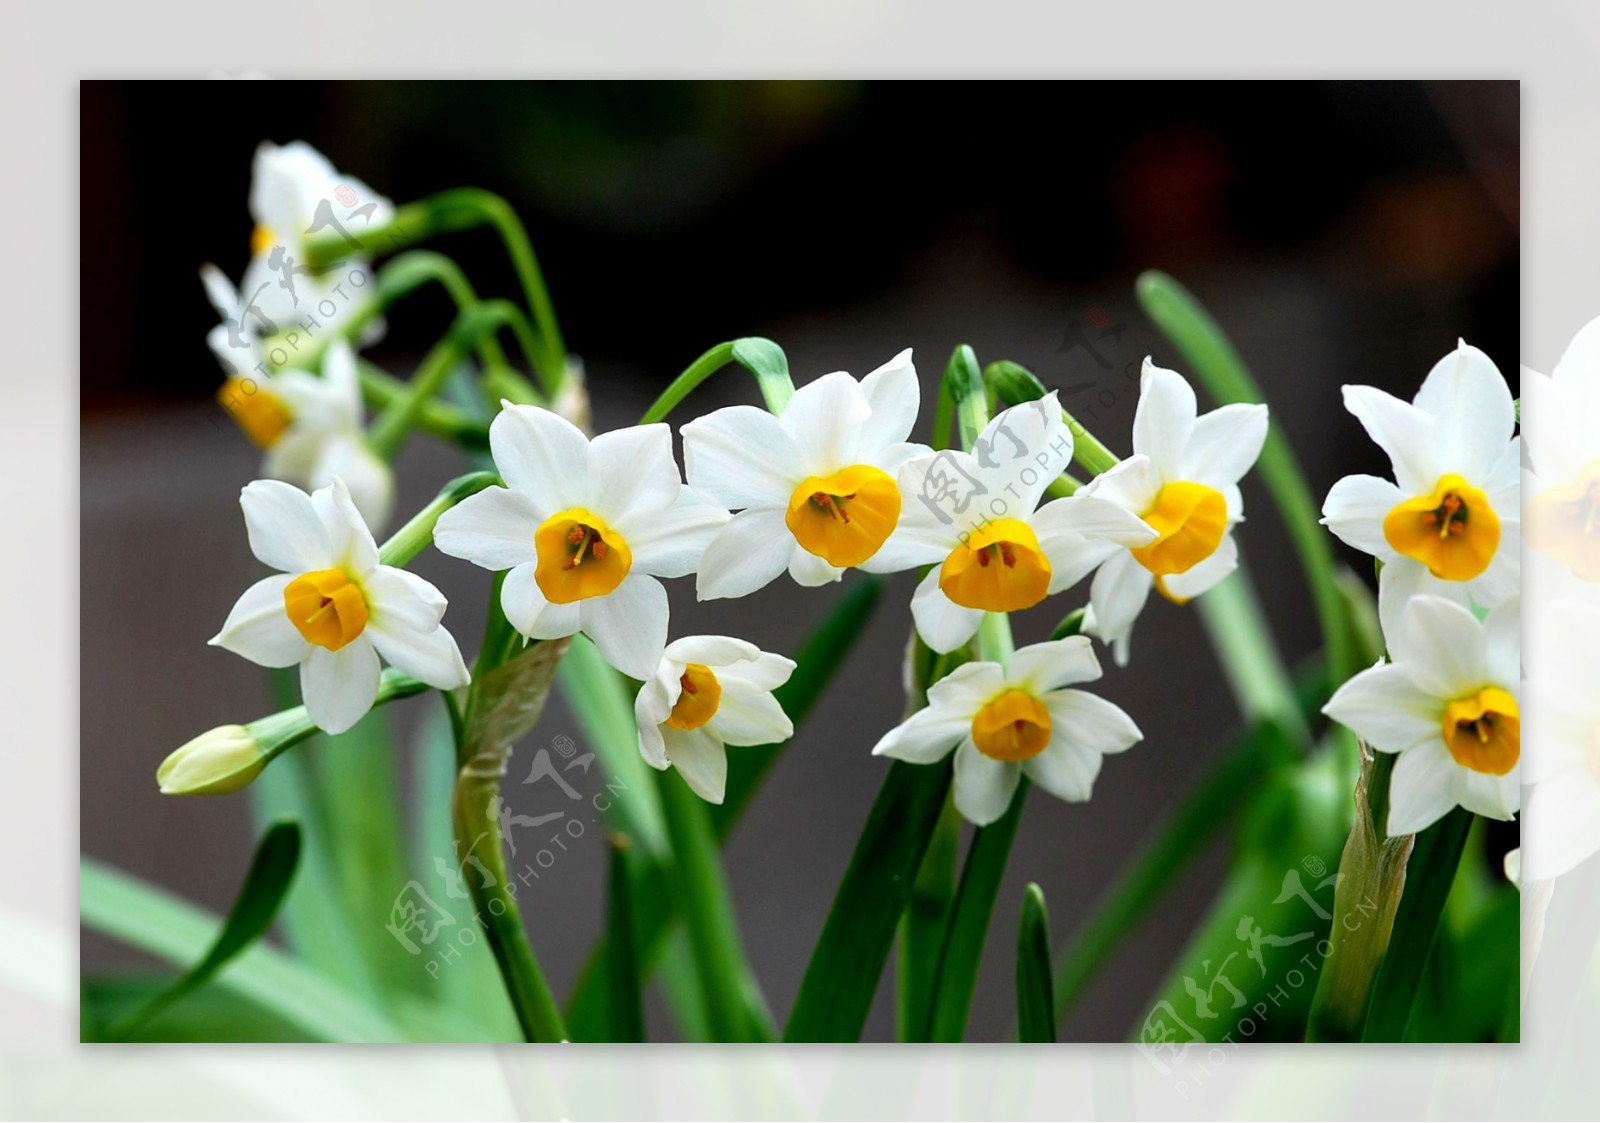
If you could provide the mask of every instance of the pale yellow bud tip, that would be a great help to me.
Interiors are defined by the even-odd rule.
[[[267,758],[258,742],[244,726],[229,725],[213,729],[197,737],[171,753],[157,769],[157,780],[162,793],[172,795],[223,794],[237,791],[249,785],[266,765]]]

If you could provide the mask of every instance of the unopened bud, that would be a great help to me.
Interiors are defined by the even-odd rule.
[[[223,794],[238,791],[252,782],[265,766],[269,758],[248,728],[237,725],[226,725],[211,730],[193,739],[170,754],[157,769],[157,779],[162,793],[172,795]]]

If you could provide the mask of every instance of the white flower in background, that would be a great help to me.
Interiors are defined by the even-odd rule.
[[[506,487],[491,487],[468,498],[439,518],[433,541],[442,552],[496,571],[507,570],[500,599],[508,620],[522,635],[544,641],[586,632],[610,665],[638,680],[654,675],[666,643],[669,611],[666,591],[659,579],[693,573],[710,538],[729,521],[728,513],[683,484],[673,455],[668,425],[654,424],[607,432],[590,440],[577,427],[546,409],[506,402],[490,426],[491,452]]]
[[[938,763],[954,749],[954,804],[965,818],[981,827],[1003,816],[1023,775],[1058,798],[1072,802],[1088,801],[1104,755],[1124,751],[1143,737],[1138,728],[1122,709],[1092,694],[1066,687],[1099,679],[1102,672],[1088,638],[1078,636],[1017,649],[1006,666],[991,662],[968,662],[928,688],[928,704],[882,738],[872,753],[920,764]]]
[[[707,547],[696,581],[699,600],[744,596],[768,584],[786,569],[799,585],[814,586],[838,580],[846,567],[878,568],[872,561],[894,532],[904,502],[894,475],[910,457],[931,451],[926,446],[907,442],[919,410],[920,391],[909,349],[858,382],[845,372],[831,373],[798,389],[780,416],[752,406],[725,407],[682,427],[688,484],[730,509],[741,509]]]
[[[1598,671],[1594,638],[1600,634],[1600,609],[1591,604],[1561,600],[1531,615],[1529,671],[1526,693],[1530,739],[1522,777],[1525,787],[1523,826],[1522,868],[1528,882],[1544,881],[1566,873],[1600,850],[1600,692],[1595,689]]]
[[[1593,420],[1600,415],[1600,318],[1584,325],[1568,346],[1551,375],[1545,376],[1524,367],[1522,408],[1530,473],[1525,473],[1526,515],[1525,536],[1531,549],[1553,560],[1565,573],[1546,562],[1539,576],[1553,590],[1559,582],[1568,585],[1600,583],[1600,435]]]
[[[1127,665],[1130,632],[1153,587],[1180,605],[1210,589],[1238,567],[1237,547],[1230,529],[1244,517],[1238,483],[1258,458],[1268,430],[1268,407],[1255,404],[1228,404],[1199,417],[1195,391],[1177,372],[1158,367],[1147,357],[1144,362],[1132,437],[1134,455],[1092,480],[1077,495],[1108,501],[1137,516],[1155,530],[1154,540],[1132,548],[1107,541],[1091,544],[1104,558],[1091,586],[1092,631],[1113,646],[1118,665]]]
[[[303,699],[311,721],[330,734],[348,730],[372,707],[379,688],[380,657],[402,671],[440,690],[464,686],[470,678],[454,639],[441,623],[447,602],[432,584],[404,570],[379,564],[377,547],[341,479],[311,495],[281,481],[259,480],[246,485],[240,496],[252,552],[261,562],[281,572],[253,584],[237,602],[217,636],[208,641],[268,668],[299,665]]]
[[[1426,593],[1487,610],[1518,593],[1520,580],[1519,443],[1515,437],[1515,407],[1507,384],[1486,354],[1462,342],[1431,371],[1411,404],[1369,386],[1344,386],[1344,404],[1391,459],[1395,482],[1368,475],[1346,476],[1329,492],[1321,520],[1344,542],[1383,561],[1379,601],[1387,634],[1411,597]]]
[[[305,337],[331,333],[372,299],[371,274],[365,258],[345,254],[335,263],[313,271],[306,261],[305,243],[314,237],[347,237],[388,223],[394,218],[394,204],[359,180],[338,172],[326,158],[302,141],[282,146],[263,141],[255,153],[248,207],[255,224],[251,240],[251,259],[240,285],[229,301],[217,304],[224,323],[223,347],[237,356],[232,369],[246,369],[250,340],[298,330]],[[214,303],[225,293],[207,282]]]
[[[727,770],[726,746],[748,746],[783,742],[793,735],[793,725],[771,692],[788,680],[796,664],[783,656],[764,652],[749,642],[722,636],[691,636],[667,645],[658,668],[643,685],[635,700],[640,753],[656,769],[675,767],[691,789],[710,803],[723,803]]]
[[[1519,600],[1506,600],[1481,622],[1468,609],[1440,596],[1422,595],[1412,599],[1385,634],[1392,660],[1359,673],[1343,685],[1324,708],[1324,713],[1352,730],[1374,750],[1399,754],[1390,780],[1388,833],[1395,837],[1423,830],[1458,805],[1488,818],[1510,820],[1519,807],[1520,709]]]
[[[1063,419],[1055,391],[1040,400],[1012,407],[996,415],[977,438],[973,454],[952,449],[913,459],[901,468],[897,482],[905,501],[897,529],[872,563],[893,570],[938,563],[920,583],[911,603],[917,630],[931,650],[944,653],[964,645],[977,630],[985,612],[1013,612],[1031,607],[1082,579],[1118,546],[1139,547],[1155,539],[1157,533],[1136,515],[1102,499],[1075,496],[1056,500],[1034,510],[1048,485],[1062,474],[1072,459],[1073,438]]]

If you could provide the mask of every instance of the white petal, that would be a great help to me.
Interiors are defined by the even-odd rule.
[[[369,446],[358,431],[331,434],[322,444],[309,476],[310,485],[319,489],[337,480],[342,482],[369,538],[374,528],[382,528],[387,522],[393,506],[394,482],[392,469]],[[372,556],[376,556],[375,544]]]
[[[1498,369],[1484,352],[1463,342],[1432,369],[1415,398],[1414,405],[1435,417],[1442,445],[1439,456],[1441,469],[1457,472],[1471,479],[1481,477],[1515,429],[1515,410],[1511,391]]]
[[[330,437],[326,432],[290,425],[263,456],[262,473],[264,477],[289,483],[302,488],[325,486],[328,481],[323,479],[322,484],[313,484],[325,445]]]
[[[1483,622],[1488,679],[1515,693],[1522,676],[1520,652],[1521,622],[1521,597],[1513,597],[1503,602],[1492,610]]]
[[[983,471],[973,456],[954,448],[911,458],[900,467],[896,481],[902,497],[902,511],[895,535],[913,541],[933,556],[942,558],[957,542],[961,534],[992,518],[985,499],[990,493]]]
[[[442,552],[494,571],[499,571],[536,561],[535,534],[542,520],[536,502],[524,493],[496,486],[469,496],[440,516],[434,530],[434,544]]]
[[[941,706],[929,706],[913,714],[883,736],[872,751],[875,756],[885,756],[919,764],[929,764],[942,760],[959,743],[970,735],[972,712],[960,713]]]
[[[323,358],[322,367],[323,378],[343,417],[353,425],[359,426],[362,420],[362,397],[359,373],[355,351],[346,339],[340,338],[330,344]]]
[[[1387,560],[1395,556],[1395,551],[1388,543],[1383,530],[1384,519],[1392,509],[1406,499],[1406,495],[1392,481],[1369,475],[1352,475],[1341,478],[1330,491],[1324,503],[1321,522],[1346,544],[1371,555]]]
[[[371,620],[404,630],[427,631],[438,625],[447,607],[447,601],[435,586],[417,575],[396,567],[378,566],[362,580],[368,602]]]
[[[794,490],[806,474],[801,454],[776,417],[764,410],[749,405],[723,408],[685,424],[681,429],[688,485],[730,509],[787,504]]]
[[[1361,423],[1371,437],[1390,458],[1397,483],[1408,494],[1431,494],[1441,474],[1436,457],[1436,423],[1431,415],[1374,387],[1348,385],[1342,388],[1345,406]]]
[[[1503,519],[1501,539],[1494,557],[1483,573],[1465,583],[1467,595],[1472,603],[1483,609],[1492,609],[1506,600],[1518,596],[1521,590],[1521,566],[1522,537],[1519,523]]]
[[[237,601],[218,634],[208,642],[237,654],[261,666],[280,668],[296,665],[305,655],[309,645],[288,618],[284,598],[285,587],[295,578],[290,574],[275,574],[253,584]]]
[[[1444,701],[1419,689],[1404,669],[1392,664],[1382,664],[1356,674],[1339,688],[1322,711],[1351,730],[1375,749],[1387,752],[1403,752],[1428,739],[1440,740]]]
[[[1394,837],[1415,833],[1431,825],[1451,810],[1457,803],[1455,794],[1456,774],[1460,769],[1446,749],[1442,739],[1436,738],[1401,754],[1394,765],[1389,792],[1390,809],[1387,826],[1388,834]]]
[[[912,358],[912,350],[907,348],[864,377],[860,384],[860,392],[870,408],[870,415],[863,424],[858,439],[858,455],[875,462],[877,454],[908,440],[920,409],[920,386]]]
[[[368,624],[373,644],[387,662],[408,674],[438,689],[449,690],[466,685],[471,678],[456,642],[450,632],[440,624],[421,631],[402,626],[393,618]]]
[[[681,730],[668,727],[662,730],[666,756],[692,790],[703,799],[714,804],[723,803],[727,770],[726,752],[722,743],[705,726],[695,730]]]
[[[680,487],[676,499],[668,506],[643,515],[631,516],[624,536],[632,553],[634,566],[640,570],[661,577],[682,577],[696,570],[707,547],[719,531],[728,524],[730,517],[725,509],[692,488]]]
[[[214,264],[206,263],[200,267],[200,278],[208,300],[223,321],[234,321],[239,307],[239,294],[232,282]],[[223,362],[224,369],[232,373],[243,368]],[[221,329],[227,331],[225,323]]]
[[[1085,691],[1068,689],[1052,691],[1040,698],[1052,718],[1052,739],[1063,738],[1078,752],[1099,755],[1121,753],[1142,739],[1143,734],[1127,713],[1113,703]]]
[[[1151,509],[1161,485],[1153,464],[1148,456],[1136,455],[1124,460],[1093,479],[1076,494],[1083,496],[1092,496],[1114,503],[1137,516]]]
[[[1506,821],[1514,817],[1521,803],[1521,785],[1515,770],[1505,776],[1475,772],[1461,767],[1456,773],[1456,801],[1467,810],[1490,819]]]
[[[1001,818],[1007,810],[1021,778],[1022,770],[1019,764],[995,760],[986,756],[979,751],[969,736],[956,750],[954,768],[954,803],[964,818],[978,826],[985,826]]]
[[[1108,559],[1099,569],[1091,586],[1090,596],[1099,633],[1106,642],[1113,642],[1125,634],[1133,625],[1148,598],[1152,585],[1151,573],[1124,550]]]
[[[1183,600],[1192,599],[1208,591],[1235,571],[1238,566],[1238,553],[1237,544],[1232,534],[1225,534],[1212,554],[1183,573],[1165,576],[1163,583],[1168,595]]]
[[[717,665],[715,672],[720,681],[740,683],[753,689],[771,691],[787,682],[796,668],[795,662],[783,656],[772,653],[758,651],[754,658]]]
[[[1049,502],[1034,514],[1030,523],[1043,544],[1046,538],[1065,532],[1087,539],[1110,541],[1125,547],[1138,547],[1146,545],[1158,538],[1158,532],[1137,515],[1106,499],[1082,493]]]
[[[727,745],[742,746],[779,743],[788,740],[794,732],[792,723],[770,691],[759,690],[733,679],[718,675],[722,690],[717,710],[706,726],[712,733]]]
[[[661,725],[670,712],[672,703],[667,700],[664,688],[653,678],[643,685],[635,700],[635,715],[639,738],[639,750],[645,761],[657,770],[664,770],[669,767]]]
[[[1489,683],[1484,630],[1470,610],[1440,597],[1423,595],[1413,598],[1405,610],[1398,636],[1386,636],[1396,660],[1423,690],[1443,699],[1453,699],[1475,691]]]
[[[997,662],[978,661],[964,664],[930,686],[927,692],[929,707],[960,714],[969,722],[983,704],[1005,688],[1005,673]]]
[[[501,591],[502,609],[508,620],[519,633],[529,638],[542,640],[563,638],[577,633],[581,627],[579,603],[555,604],[548,601],[538,587],[535,575],[536,563],[529,562],[512,568],[504,578]]]
[[[1141,371],[1140,395],[1133,425],[1133,447],[1135,452],[1148,456],[1157,467],[1162,483],[1181,477],[1185,452],[1196,422],[1197,404],[1193,389],[1183,377],[1174,371],[1159,367],[1147,356]]]
[[[779,507],[748,510],[735,515],[708,544],[699,561],[696,586],[698,599],[703,600],[745,596],[765,586],[786,569],[796,543],[785,522],[785,510]]]
[[[1080,635],[1032,645],[1016,649],[1006,669],[1006,682],[1038,696],[1070,684],[1092,682],[1101,678],[1102,671],[1090,640]]]
[[[1040,536],[1040,544],[1051,564],[1051,579],[1048,589],[1049,595],[1055,595],[1075,585],[1112,557],[1124,552],[1124,548],[1113,541],[1091,541],[1070,533]]]
[[[583,506],[589,499],[588,466],[588,440],[576,426],[552,412],[538,407],[506,403],[490,425],[490,444],[495,465],[506,484],[531,499],[541,520],[560,511]]]
[[[1086,802],[1092,797],[1093,784],[1101,769],[1103,759],[1101,754],[1084,749],[1058,736],[1053,736],[1050,742],[1040,754],[1022,763],[1022,771],[1036,784],[1052,795],[1067,802]]]
[[[1045,397],[1003,410],[990,421],[973,444],[973,456],[987,487],[1006,508],[1002,511],[989,510],[994,517],[1025,518],[1036,506],[1045,489],[1066,470],[1072,459],[1073,439],[1063,419],[1056,391]]]
[[[983,617],[983,611],[956,605],[939,587],[940,567],[933,567],[919,583],[911,601],[911,608],[917,631],[929,648],[941,654],[955,650],[965,644],[977,632]]]
[[[761,653],[759,648],[747,641],[733,637],[714,635],[695,635],[678,638],[666,646],[663,655],[663,665],[698,663],[714,668],[756,659]]]
[[[1186,478],[1214,487],[1237,483],[1254,465],[1259,456],[1268,432],[1269,417],[1266,405],[1239,403],[1223,406],[1199,417],[1195,423],[1185,452],[1182,470]]]
[[[1530,787],[1525,802],[1523,833],[1523,871],[1529,881],[1543,880],[1565,874],[1600,850],[1600,786],[1586,775],[1569,782],[1543,783]]]
[[[682,488],[682,480],[672,453],[671,431],[665,423],[657,423],[616,430],[598,435],[590,442],[587,456],[589,493],[585,506],[604,514],[624,536],[628,537],[635,518],[666,510],[674,504]]]
[[[871,417],[871,408],[855,379],[845,372],[834,372],[798,388],[779,418],[779,424],[798,450],[807,476],[825,475],[858,462],[858,443],[861,431]]]
[[[1470,583],[1443,580],[1433,577],[1423,564],[1403,555],[1394,555],[1384,566],[1379,576],[1379,613],[1382,630],[1392,652],[1397,650],[1396,643],[1403,643],[1403,615],[1410,602],[1421,595],[1437,596],[1450,600],[1464,608],[1470,608]]]
[[[578,602],[582,629],[595,643],[602,657],[615,668],[636,679],[648,679],[655,671],[666,644],[669,614],[668,598],[665,589],[657,579],[646,574],[631,573],[612,593]]]
[[[369,528],[356,506],[345,482],[340,477],[334,477],[329,485],[312,493],[312,503],[327,530],[329,543],[334,552],[334,565],[342,566],[356,574],[367,574],[378,565],[377,545]]]
[[[345,732],[372,708],[379,687],[380,667],[378,656],[370,640],[363,634],[335,652],[313,644],[301,666],[301,688],[308,715],[313,723],[329,734]]]
[[[259,480],[246,485],[240,494],[251,551],[264,564],[281,571],[297,574],[331,568],[337,560],[330,534],[308,494],[286,483],[270,480]]]
[[[791,552],[788,567],[789,574],[796,583],[804,587],[817,587],[841,580],[844,570],[809,552],[796,542]]]

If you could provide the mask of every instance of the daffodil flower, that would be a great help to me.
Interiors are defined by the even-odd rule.
[[[1061,475],[1072,459],[1073,437],[1063,420],[1056,392],[1042,399],[1013,407],[996,415],[977,438],[972,453],[948,450],[911,460],[899,470],[898,483],[905,500],[897,530],[873,561],[877,566],[900,569],[934,564],[917,588],[911,607],[919,634],[933,651],[949,652],[966,643],[977,630],[985,612],[1011,612],[1026,609],[1078,582],[1107,557],[1093,542],[1138,548],[1157,536],[1142,519],[1103,499],[1076,496],[1060,499],[1035,509],[1047,486]]]
[[[994,662],[966,663],[928,688],[928,705],[885,735],[872,753],[920,764],[938,763],[954,749],[954,803],[964,818],[981,827],[1003,816],[1023,775],[1058,798],[1071,802],[1088,801],[1104,755],[1124,751],[1143,737],[1131,718],[1118,707],[1094,695],[1067,687],[1097,680],[1102,672],[1088,638],[1076,636],[1017,649],[1005,666]]]
[[[1433,367],[1411,404],[1369,386],[1344,386],[1345,405],[1392,461],[1394,482],[1367,474],[1342,478],[1329,493],[1321,520],[1344,542],[1383,561],[1379,602],[1386,632],[1411,598],[1424,592],[1488,610],[1520,590],[1519,442],[1513,435],[1516,423],[1511,392],[1490,358],[1464,343]]]
[[[1488,818],[1510,820],[1520,805],[1518,766],[1520,747],[1518,598],[1505,601],[1480,622],[1470,610],[1440,596],[1422,595],[1411,599],[1385,634],[1392,660],[1356,674],[1335,693],[1322,712],[1349,728],[1377,751],[1399,754],[1391,779],[1387,832],[1394,837],[1426,829],[1457,804]]]
[[[1585,325],[1571,341],[1549,377],[1523,367],[1522,415],[1524,432],[1530,435],[1526,457],[1533,471],[1524,471],[1524,492],[1527,496],[1525,536],[1531,549],[1558,564],[1545,563],[1537,579],[1544,590],[1566,585],[1579,597],[1593,591],[1583,587],[1600,583],[1600,438],[1595,433],[1593,419],[1600,414],[1600,321],[1599,317]]]
[[[323,358],[323,376],[290,368],[271,374],[259,359],[259,345],[252,339],[247,350],[249,365],[237,369],[231,365],[239,353],[227,345],[227,328],[221,324],[208,335],[208,343],[230,376],[218,393],[218,401],[252,443],[263,450],[262,475],[312,490],[327,486],[336,475],[344,480],[358,509],[372,529],[382,529],[392,510],[394,483],[391,467],[371,450],[364,438],[361,388],[353,349],[342,338],[329,346]],[[207,286],[228,284],[217,274],[207,276]]]
[[[404,570],[379,564],[377,546],[340,478],[311,495],[281,481],[257,480],[243,488],[241,500],[252,552],[263,563],[280,572],[252,585],[235,605],[219,633],[209,641],[265,667],[299,666],[303,700],[310,720],[329,733],[341,733],[355,724],[374,704],[381,672],[379,656],[413,677],[444,691],[465,685],[470,677],[452,635],[440,624],[448,602],[432,584]]]
[[[726,746],[747,746],[783,742],[793,735],[793,725],[771,692],[786,682],[795,668],[795,662],[738,639],[720,636],[691,636],[676,640],[665,648],[660,664],[639,691],[635,703],[641,756],[660,771],[674,766],[692,790],[709,802],[719,804],[724,800],[727,767]]]
[[[688,484],[731,510],[740,509],[707,547],[697,575],[697,596],[702,600],[744,596],[765,586],[786,569],[799,585],[815,586],[839,580],[846,567],[888,571],[873,561],[895,530],[904,502],[895,474],[907,460],[930,449],[907,441],[918,412],[921,394],[909,349],[858,382],[845,372],[831,373],[798,389],[779,417],[753,406],[726,407],[688,423],[682,428]]]
[[[508,621],[524,636],[544,641],[586,632],[611,666],[639,680],[654,675],[666,643],[669,612],[666,590],[659,579],[693,573],[709,540],[727,523],[729,513],[682,484],[666,424],[645,425],[601,434],[591,441],[576,426],[546,409],[505,402],[490,427],[491,452],[506,487],[491,487],[466,499],[440,517],[433,541],[442,552],[506,574],[500,599]]]
[[[1254,465],[1266,438],[1269,414],[1265,405],[1231,404],[1199,416],[1195,392],[1184,378],[1145,359],[1132,436],[1134,454],[1094,479],[1077,494],[1106,501],[1140,517],[1156,534],[1145,545],[1127,546],[1111,542],[1092,543],[1103,559],[1089,591],[1094,632],[1113,647],[1118,665],[1127,665],[1130,632],[1153,587],[1179,605],[1209,590],[1238,567],[1237,547],[1230,530],[1243,516],[1238,480]]]

